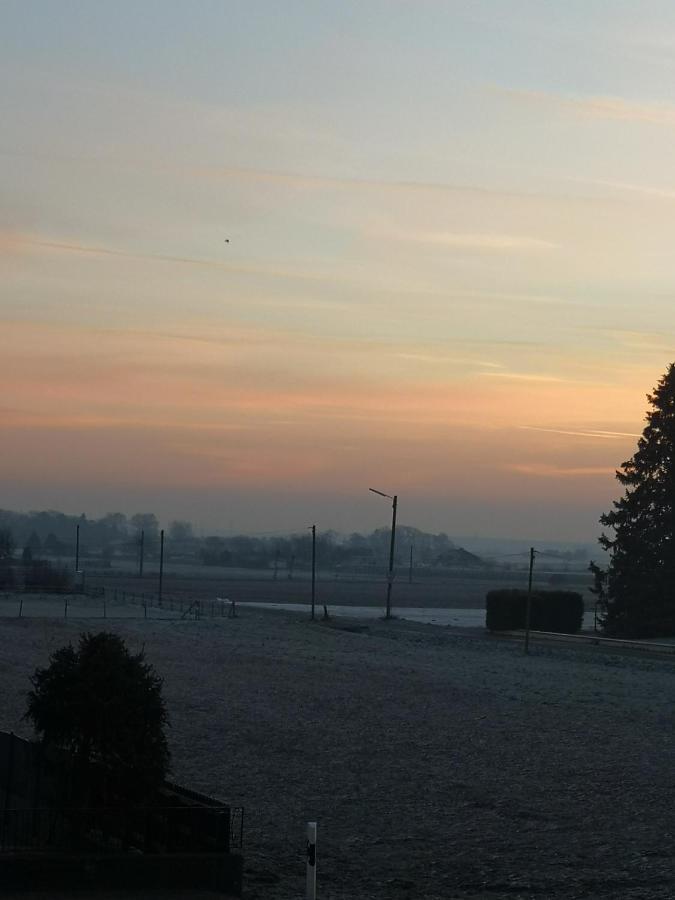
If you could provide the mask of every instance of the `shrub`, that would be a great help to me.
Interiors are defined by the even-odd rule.
[[[548,631],[563,633],[577,633],[582,627],[584,610],[582,597],[578,592],[537,590],[532,592],[531,605],[530,627],[535,630]],[[511,630],[524,628],[526,623],[527,590],[509,589],[490,591],[486,597],[486,627],[490,630]]]
[[[486,596],[486,627],[490,630],[510,630],[523,627],[526,609],[525,605],[527,593],[519,589],[502,589],[488,592]]]
[[[162,680],[145,660],[144,653],[131,654],[120,637],[111,633],[102,632],[98,634],[81,634],[77,651],[71,644],[52,653],[49,667],[37,669],[31,679],[33,689],[28,695],[28,706],[25,718],[31,720],[43,744],[70,752],[73,756],[76,798],[80,802],[95,799],[90,796],[92,787],[98,780],[91,771],[92,766],[103,775],[107,791],[134,799],[150,796],[162,784],[169,762],[169,753],[164,730],[168,718],[161,692]]]

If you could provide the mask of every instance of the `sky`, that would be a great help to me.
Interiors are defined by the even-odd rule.
[[[389,502],[367,491],[370,486],[399,497],[399,521],[431,532],[590,542],[600,533],[598,519],[620,492],[614,470],[635,451],[651,390],[672,360],[675,325],[675,6],[669,2],[486,0],[230,0],[119,0],[114,5],[73,0],[0,0],[0,477],[0,507],[22,510],[52,508],[79,514],[155,511],[164,522],[187,517],[204,533],[296,531],[311,523],[345,532],[369,530],[389,522]]]

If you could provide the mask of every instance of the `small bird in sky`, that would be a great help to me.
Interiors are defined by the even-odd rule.
[[[230,243],[230,239],[225,239],[224,242],[226,243]]]

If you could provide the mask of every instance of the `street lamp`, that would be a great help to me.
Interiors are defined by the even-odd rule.
[[[389,564],[387,589],[386,610],[386,619],[391,618],[391,594],[394,575],[395,527],[396,529],[397,502],[398,500],[397,495],[389,495],[373,488],[369,488],[370,491],[384,497],[392,500],[392,519]]]

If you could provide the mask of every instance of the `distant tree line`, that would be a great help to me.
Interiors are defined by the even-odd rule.
[[[79,526],[79,553],[82,567],[107,566],[115,559],[138,559],[142,544],[145,559],[156,557],[159,551],[160,524],[154,513],[137,513],[128,517],[122,513],[109,513],[98,519],[69,515],[53,510],[23,513],[0,509],[0,569],[4,569],[8,582],[10,563],[36,569],[47,560],[72,562],[75,555],[76,534]],[[173,520],[165,531],[165,552],[169,560],[201,563],[205,565],[253,568],[307,569],[311,565],[312,539],[309,531],[282,536],[249,536],[245,535],[196,537],[190,521]],[[316,534],[316,559],[321,567],[376,568],[387,564],[391,530],[384,526],[368,534],[353,533],[347,536],[329,530]],[[411,549],[415,566],[471,567],[485,565],[481,559],[456,546],[445,533],[427,533],[411,526],[399,525],[396,535],[396,566],[409,564]]]
[[[307,568],[311,565],[312,551],[312,539],[309,533],[284,536],[258,536],[208,537],[203,540],[199,552],[201,560],[207,565],[217,565],[262,568],[277,565],[285,567]],[[355,533],[345,536],[329,530],[316,535],[316,555],[322,567],[354,566],[366,568],[384,565],[389,558],[390,528],[379,528],[366,535]],[[481,565],[482,560],[456,547],[446,534],[430,534],[409,526],[398,526],[396,538],[396,564],[404,567],[409,561],[411,547],[415,565]]]
[[[11,530],[7,528],[0,528],[0,590],[6,591],[11,590],[18,586],[22,586],[28,590],[64,590],[70,587],[73,578],[67,567],[61,564],[55,564],[45,559],[34,559],[30,547],[26,546],[21,556],[20,572],[17,574],[14,539]]]

